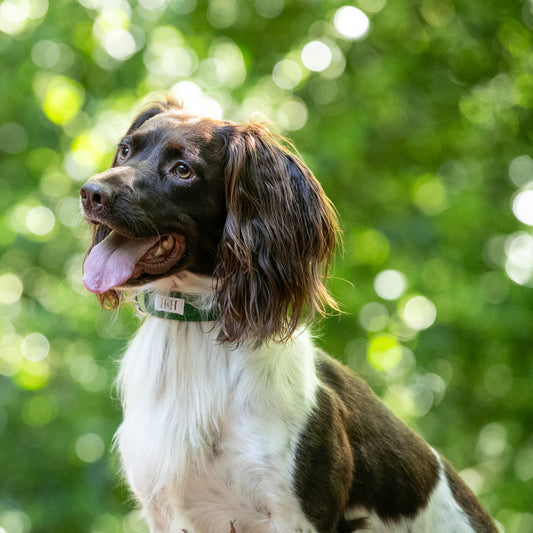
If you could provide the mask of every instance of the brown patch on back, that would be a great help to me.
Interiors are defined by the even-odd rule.
[[[317,363],[317,372],[322,383],[317,399],[318,405],[300,439],[295,476],[295,488],[305,514],[320,532],[344,532],[348,525],[342,518],[346,510],[360,506],[373,511],[384,521],[413,516],[425,506],[438,480],[439,466],[436,457],[425,441],[396,418],[378,399],[367,384],[353,373],[325,354],[320,354]],[[362,519],[355,527],[365,527]]]
[[[462,480],[455,471],[447,459],[441,458],[444,464],[446,477],[454,498],[462,508],[469,519],[472,526],[477,533],[497,533],[497,529],[489,516],[481,506],[472,492],[466,484]]]
[[[325,383],[335,390],[346,408],[345,426],[352,449],[354,468],[354,475],[350,498],[350,506],[360,505],[374,510],[383,519],[414,515],[425,506],[438,479],[438,462],[431,449],[420,436],[408,428],[387,409],[363,380],[337,362],[331,359],[322,359],[319,364],[319,371]]]
[[[295,489],[305,515],[319,532],[337,532],[336,526],[343,518],[344,510],[347,506],[353,474],[353,460],[348,439],[343,427],[344,408],[339,400],[326,389],[319,389],[318,394],[318,408],[312,415],[305,431],[300,439],[296,462],[297,466],[294,479]]]

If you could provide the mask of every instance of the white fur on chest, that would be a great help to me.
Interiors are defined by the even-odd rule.
[[[315,531],[301,513],[291,485],[297,440],[313,407],[317,385],[311,341],[305,332],[281,348],[273,343],[254,350],[249,348],[235,349],[216,341],[217,332],[212,330],[212,324],[179,322],[149,317],[145,321],[125,354],[119,377],[125,418],[116,435],[125,473],[134,492],[143,506],[152,531],[177,532],[187,528],[188,533],[230,532],[232,521],[239,532]]]

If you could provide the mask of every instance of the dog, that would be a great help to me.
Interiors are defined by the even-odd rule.
[[[492,520],[447,461],[393,415],[362,380],[315,346],[308,327],[314,316],[322,316],[335,304],[324,283],[339,233],[336,212],[318,182],[294,151],[257,121],[243,124],[192,116],[170,97],[153,101],[134,120],[118,146],[111,168],[91,178],[80,190],[83,214],[93,228],[93,242],[84,264],[83,281],[88,290],[97,294],[104,308],[117,308],[126,289],[136,294],[137,306],[147,316],[121,361],[118,382],[125,417],[115,436],[125,475],[152,533],[345,533],[354,531],[430,533],[497,532]]]

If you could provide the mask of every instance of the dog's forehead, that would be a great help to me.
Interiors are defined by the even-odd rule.
[[[142,124],[138,131],[140,133],[152,133],[164,138],[179,136],[185,139],[189,138],[200,139],[207,141],[212,138],[215,133],[216,127],[216,121],[203,117],[189,114],[183,111],[172,111],[160,113],[152,117]]]

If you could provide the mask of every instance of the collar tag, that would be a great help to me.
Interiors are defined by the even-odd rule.
[[[184,315],[185,300],[181,298],[177,298],[169,296],[164,296],[155,292],[154,305],[154,309],[158,311],[170,313],[175,313],[180,315]]]
[[[190,302],[189,304],[180,292],[172,292],[168,295],[164,295],[150,291],[143,291],[136,295],[135,299],[138,311],[144,315],[149,315],[165,319],[190,322],[207,322],[219,320],[220,314],[219,308],[216,305],[208,309],[202,309],[194,307]]]

